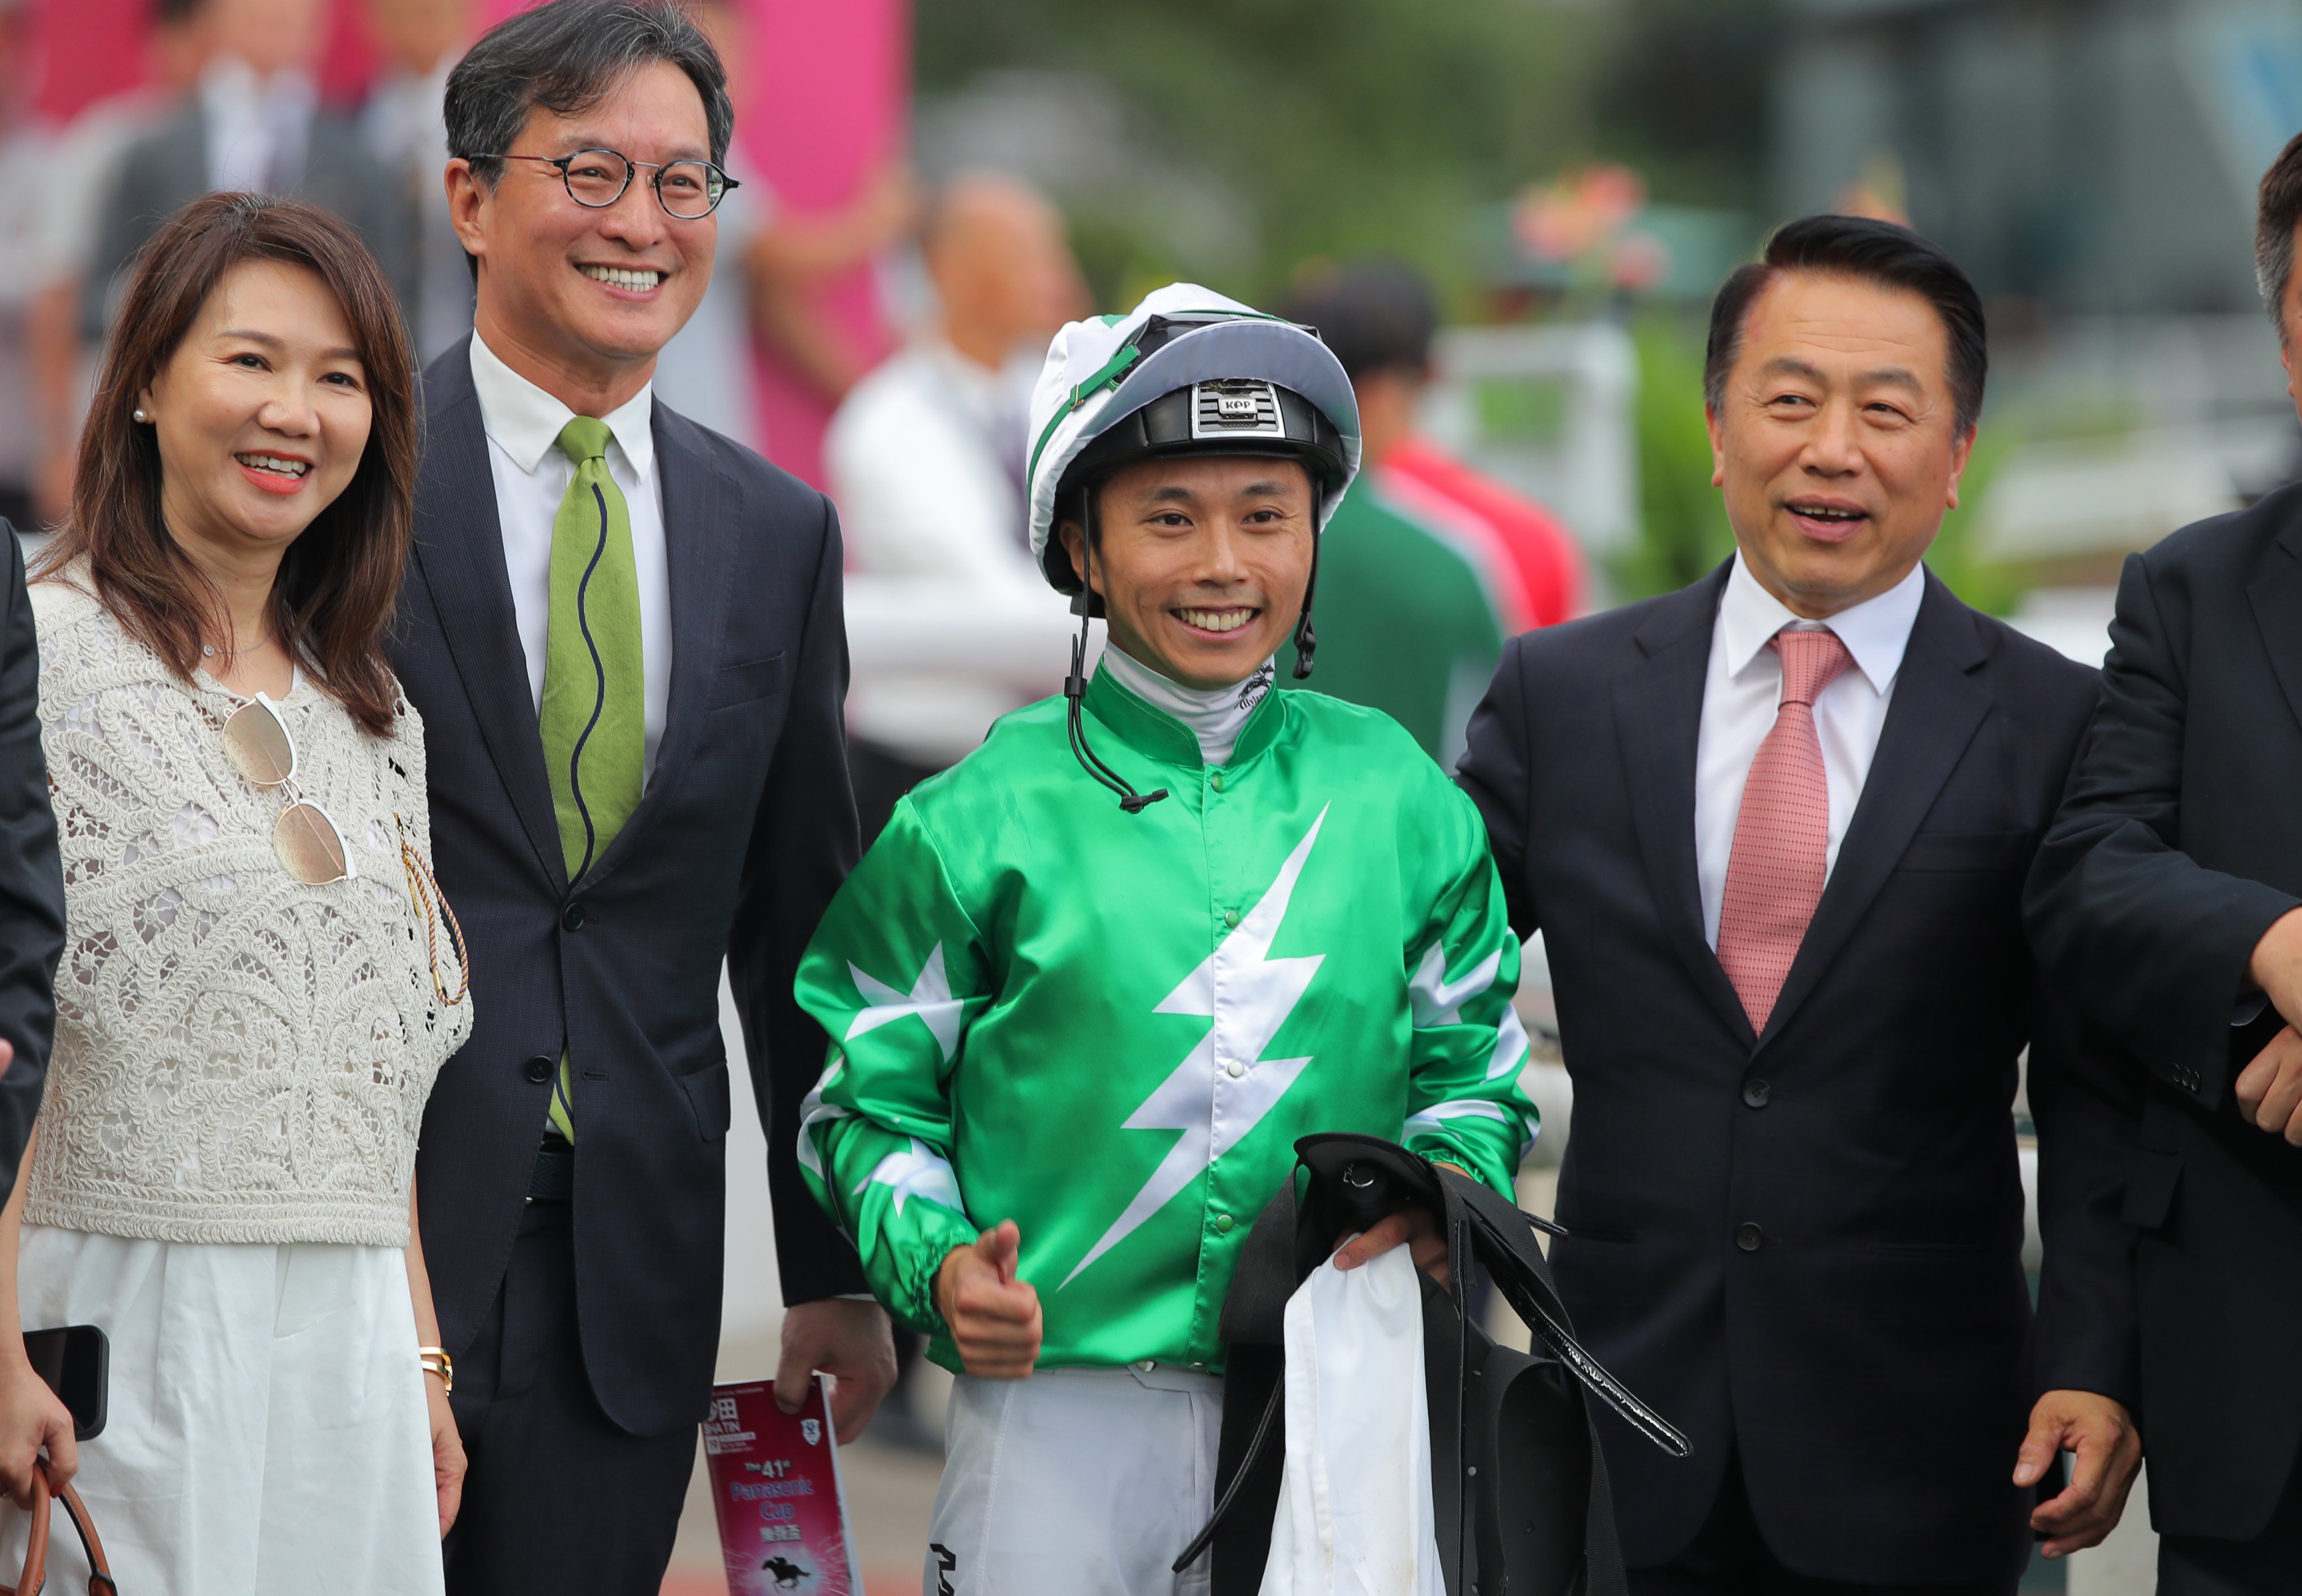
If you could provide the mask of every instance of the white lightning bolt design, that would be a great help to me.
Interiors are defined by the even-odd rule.
[[[1123,1123],[1124,1129],[1182,1132],[1139,1192],[1064,1280],[1064,1286],[1173,1198],[1225,1150],[1243,1140],[1294,1082],[1311,1059],[1265,1060],[1262,1054],[1296,1008],[1324,959],[1321,954],[1273,960],[1268,955],[1327,811],[1324,808],[1285,861],[1272,886],[1209,956],[1155,1007],[1155,1012],[1206,1016],[1214,1021],[1206,1036]]]

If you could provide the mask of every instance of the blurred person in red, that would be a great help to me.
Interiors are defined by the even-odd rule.
[[[738,132],[729,144],[725,168],[736,181],[717,212],[721,243],[710,281],[693,317],[658,357],[655,391],[682,414],[760,453],[769,450],[757,401],[756,348],[764,347],[786,370],[832,402],[841,399],[868,368],[868,360],[818,308],[818,291],[828,281],[869,261],[911,229],[917,207],[909,167],[896,160],[871,172],[851,202],[819,214],[797,214],[785,206]],[[688,9],[727,67],[731,100],[739,106],[746,103],[745,80],[754,48],[748,16],[727,0],[694,0]]]
[[[448,207],[444,174],[448,155],[442,107],[447,77],[470,41],[473,23],[469,0],[368,0],[364,18],[383,69],[360,111],[360,130],[370,155],[384,174],[410,256],[410,296],[405,305],[420,365],[428,363],[472,331],[475,287],[466,256],[457,238]]]
[[[1464,729],[1508,637],[1533,624],[1508,550],[1493,526],[1394,470],[1390,463],[1412,428],[1414,399],[1427,372],[1436,312],[1423,280],[1403,268],[1369,264],[1296,294],[1281,314],[1316,331],[1338,357],[1360,397],[1363,468],[1324,529],[1316,577],[1318,692],[1386,713],[1405,727],[1431,758],[1449,769],[1464,747]],[[1292,685],[1292,647],[1281,662],[1281,685]]]
[[[315,69],[325,40],[326,18],[321,0],[206,0],[201,23],[209,46],[190,97],[175,114],[130,146],[102,208],[82,287],[82,332],[93,341],[105,336],[137,251],[165,217],[206,191],[231,190],[291,196],[327,209],[351,224],[384,269],[404,308],[416,301],[412,251],[392,185],[370,155],[355,118],[321,106]]]
[[[1330,323],[1388,329],[1390,346],[1412,352],[1413,357],[1353,374],[1368,442],[1367,463],[1382,473],[1391,493],[1436,520],[1461,527],[1459,535],[1500,554],[1488,564],[1498,588],[1494,602],[1509,632],[1557,624],[1582,612],[1587,593],[1584,557],[1571,532],[1551,511],[1457,458],[1416,430],[1416,408],[1432,376],[1431,345],[1440,320],[1435,298],[1427,280],[1416,267],[1399,262],[1368,260],[1309,287],[1295,305],[1317,325],[1322,310]]]
[[[136,88],[106,97],[86,107],[55,139],[47,154],[39,220],[45,238],[29,328],[39,456],[33,489],[35,525],[60,521],[70,506],[80,425],[93,386],[93,348],[81,337],[80,311],[84,281],[103,212],[130,147],[180,109],[210,50],[207,0],[153,0],[145,42],[145,80]]]
[[[974,172],[950,180],[933,198],[925,218],[920,248],[937,300],[937,317],[921,333],[855,386],[829,424],[823,454],[831,492],[840,509],[850,573],[933,586],[936,609],[947,612],[1021,602],[1061,612],[1028,555],[1024,491],[1027,403],[1049,338],[1091,307],[1059,212],[1041,193],[1012,176]],[[971,751],[995,718],[1038,696],[957,668],[926,676],[859,680],[848,701],[852,767],[867,841],[907,788]]]

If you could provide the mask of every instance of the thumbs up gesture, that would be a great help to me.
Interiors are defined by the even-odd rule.
[[[1015,1276],[1020,1252],[1020,1228],[1010,1219],[982,1233],[974,1243],[953,1248],[940,1265],[935,1281],[935,1298],[970,1375],[994,1378],[1024,1378],[1030,1373],[1040,1348],[1043,1327],[1042,1310],[1035,1288]]]

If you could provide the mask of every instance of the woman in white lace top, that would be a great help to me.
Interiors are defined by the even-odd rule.
[[[379,269],[342,223],[292,202],[215,194],[185,207],[159,231],[125,305],[85,436],[71,521],[45,554],[31,590],[41,651],[40,714],[66,874],[68,945],[57,983],[58,1043],[24,1178],[0,1218],[0,1487],[23,1500],[42,1445],[56,1475],[74,1469],[124,1589],[181,1595],[305,1591],[436,1592],[463,1467],[413,1212],[416,1141],[433,1077],[471,1028],[458,933],[430,877],[423,732],[381,652],[410,536],[417,426],[407,341]],[[21,1328],[94,1323],[111,1338],[109,1427],[75,1449],[69,1422],[24,1362]]]

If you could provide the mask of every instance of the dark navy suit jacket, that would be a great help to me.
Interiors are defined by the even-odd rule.
[[[19,545],[9,521],[0,517],[0,1035],[13,1046],[13,1062],[0,1077],[0,1202],[13,1189],[18,1165],[41,1102],[54,1028],[54,982],[65,936],[65,908],[57,837],[50,802],[40,733],[37,642]]]
[[[655,403],[654,440],[663,497],[674,652],[666,725],[643,801],[601,859],[570,888],[525,661],[517,634],[483,423],[464,343],[424,373],[427,442],[417,490],[416,535],[396,629],[391,661],[425,725],[436,873],[469,941],[475,1024],[470,1040],[444,1067],[426,1112],[417,1166],[423,1237],[445,1347],[459,1354],[478,1331],[506,1272],[545,1119],[552,1065],[570,1049],[576,1125],[575,1262],[581,1344],[592,1386],[608,1416],[634,1434],[666,1434],[697,1423],[706,1409],[721,1311],[725,1138],[732,1111],[717,992],[726,958],[764,1124],[783,1296],[793,1304],[866,1289],[853,1250],[806,1193],[796,1166],[797,1106],[821,1071],[825,1040],[792,995],[797,958],[859,851],[841,718],[847,676],[838,528],[827,499],[744,449]]]
[[[2286,486],[2244,511],[2200,523],[2128,559],[2119,591],[2103,708],[2063,809],[2041,849],[2029,885],[2029,922],[2044,970],[2115,1043],[2140,1105],[2123,1214],[2137,1229],[2142,1434],[2150,1451],[2152,1516],[2163,1533],[2249,1541],[2269,1530],[2302,1454],[2302,1373],[2292,1354],[2302,1315],[2302,1151],[2241,1120],[2231,1088],[2237,1073],[2285,1024],[2273,1008],[2246,1027],[2232,1027],[2254,946],[2273,923],[2302,904],[2302,487]]]
[[[1590,1351],[1693,1438],[1692,1459],[1670,1460],[1609,1416],[1601,1421],[1626,1557],[1634,1567],[1668,1562],[1693,1541],[1736,1452],[1759,1525],[1776,1556],[1809,1575],[1864,1583],[2005,1579],[2027,1556],[2029,1497],[2009,1482],[2034,1390],[2071,1386],[2128,1398],[2133,1382],[2128,1244],[2114,1218],[2122,1169],[2113,1104],[2090,1088],[2066,1015],[2042,1003],[2021,919],[2021,889],[2097,698],[2097,675],[1965,607],[1929,574],[1875,757],[1824,895],[1764,1033],[1756,1036],[1703,931],[1693,826],[1699,721],[1724,568],[1681,592],[1516,639],[1472,727],[1461,777],[1485,815],[1517,929],[1544,929],[1575,1105],[1551,1256],[1559,1289]],[[2035,1375],[2012,1100],[2023,1047],[2031,1047],[2030,1100],[2044,1145],[2046,1264]]]

